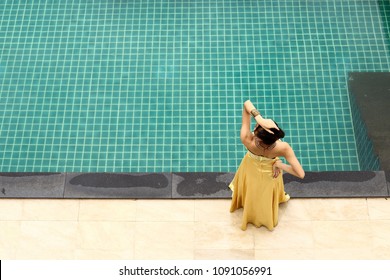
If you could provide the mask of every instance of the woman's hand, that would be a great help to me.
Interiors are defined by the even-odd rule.
[[[262,119],[258,121],[256,118],[257,123],[262,127],[268,132],[272,134],[275,134],[269,129],[274,128],[278,130],[280,129],[278,127],[272,119]]]
[[[273,171],[273,177],[276,178],[280,175],[281,171],[280,167],[279,166],[280,162],[281,164],[282,162],[281,160],[277,160],[277,162],[276,160],[272,167]]]

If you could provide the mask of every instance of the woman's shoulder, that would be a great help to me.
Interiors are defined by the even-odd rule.
[[[244,145],[245,146],[247,147],[250,146],[253,141],[254,137],[253,133],[248,133],[244,136],[242,136],[240,137],[241,141]]]
[[[288,142],[283,142],[285,141],[278,140],[278,150],[282,153],[284,153],[290,150],[291,148],[291,147]]]

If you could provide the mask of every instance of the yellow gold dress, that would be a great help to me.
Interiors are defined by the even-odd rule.
[[[271,159],[266,157],[255,155],[248,151],[241,163],[229,187],[233,191],[230,212],[234,212],[236,209],[243,208],[243,213],[241,229],[246,230],[248,222],[257,227],[264,226],[271,230],[278,224],[278,212],[279,204],[286,201],[290,198],[285,195],[283,178],[281,173],[277,178],[273,178],[272,166],[278,158]]]

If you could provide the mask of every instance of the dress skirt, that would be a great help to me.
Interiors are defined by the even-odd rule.
[[[274,163],[279,158],[271,159],[255,155],[248,151],[241,163],[229,187],[233,191],[230,212],[234,212],[236,209],[243,208],[243,213],[241,229],[246,230],[248,222],[257,227],[265,226],[271,231],[278,223],[278,214],[279,204],[288,200],[284,190],[283,177],[281,173],[277,178],[273,178],[273,174],[272,167]]]

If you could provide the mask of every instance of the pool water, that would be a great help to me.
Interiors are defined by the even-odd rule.
[[[286,132],[285,140],[291,144],[305,169],[313,171],[342,170],[360,170],[348,91],[348,73],[352,71],[390,71],[389,15],[390,5],[388,1],[330,0],[307,1],[173,0],[136,1],[88,0],[19,1],[3,0],[0,4],[0,171],[37,172],[86,172],[235,171],[245,151],[239,139],[242,105],[249,98],[266,117],[274,118]]]

